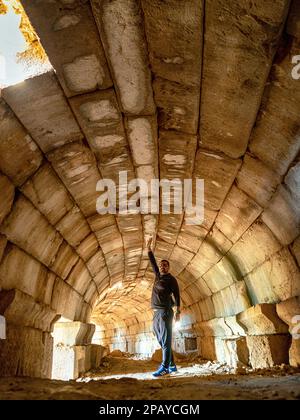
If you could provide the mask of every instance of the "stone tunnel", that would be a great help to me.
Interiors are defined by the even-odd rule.
[[[55,360],[60,365],[73,358],[77,364],[77,376],[92,366],[107,351],[118,350],[149,358],[158,347],[152,329],[151,290],[154,278],[148,259],[146,240],[152,236],[156,258],[170,260],[171,272],[178,280],[182,299],[182,317],[174,335],[173,349],[179,353],[197,352],[201,357],[237,366],[241,363],[252,368],[267,368],[283,364],[300,367],[300,69],[300,3],[296,0],[183,0],[21,0],[22,5],[52,66],[51,70],[1,90],[0,117],[0,376],[22,376],[52,379]],[[120,171],[127,171],[129,179],[142,178],[148,185],[152,179],[204,179],[204,222],[198,226],[187,223],[187,214],[99,214],[96,209],[98,180],[109,179],[117,183]]]

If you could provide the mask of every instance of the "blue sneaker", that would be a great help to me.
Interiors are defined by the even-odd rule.
[[[162,364],[159,369],[155,372],[153,374],[154,377],[160,377],[164,376],[169,373],[169,369],[165,368]]]
[[[178,370],[175,364],[174,365],[170,365],[168,369],[169,373],[174,373],[178,371]]]

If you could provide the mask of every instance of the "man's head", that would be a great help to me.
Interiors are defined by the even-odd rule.
[[[165,260],[162,260],[160,263],[160,272],[163,274],[167,274],[169,272],[170,266],[169,261]]]

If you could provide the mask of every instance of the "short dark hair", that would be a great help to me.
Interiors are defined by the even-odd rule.
[[[162,260],[160,261],[162,262],[166,262],[170,267],[170,264],[168,260],[164,259]]]

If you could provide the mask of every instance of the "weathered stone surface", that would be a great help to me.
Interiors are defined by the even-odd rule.
[[[293,68],[290,57],[299,55],[299,41],[294,38],[290,42],[288,55],[282,55],[281,62],[276,63],[272,69],[270,84],[266,90],[262,109],[258,117],[250,145],[250,150],[260,159],[276,172],[282,175],[285,174],[289,166],[299,152],[300,148],[298,116],[299,114],[300,90],[300,84],[296,82],[291,76],[291,72]]]
[[[98,195],[96,188],[97,184],[100,179],[100,175],[93,155],[90,149],[81,143],[73,142],[73,143],[57,149],[47,155],[51,163],[58,174],[71,193],[84,215],[88,217],[96,213],[96,206]]]
[[[288,325],[289,329],[291,335],[297,334],[299,333],[298,328],[298,323],[300,315],[300,297],[298,296],[289,299],[285,301],[278,303],[276,306],[277,313],[280,319],[281,319]]]
[[[10,213],[13,203],[15,194],[15,190],[13,185],[6,176],[0,174],[0,189],[1,193],[0,210],[0,225],[8,214]]]
[[[84,239],[85,239],[89,236],[91,232],[89,226],[86,221],[78,207],[73,207],[62,220],[58,223],[56,227],[57,229],[70,245],[74,247],[78,247]]]
[[[282,334],[286,334],[288,331],[287,326],[279,318],[276,312],[276,305],[270,304],[261,304],[250,308],[247,310],[237,315],[237,322],[240,323],[245,330],[248,335],[263,335]]]
[[[79,260],[66,280],[68,284],[72,286],[79,294],[84,295],[91,280],[91,275],[88,270],[85,264],[82,260]]]
[[[198,86],[192,86],[182,85],[178,83],[157,77],[153,83],[154,96],[158,109],[158,124],[160,128],[168,130],[175,130],[186,133],[196,134],[198,129],[199,115],[200,87]]]
[[[251,132],[257,116],[265,84],[280,35],[283,28],[289,2],[283,0],[275,4],[270,15],[268,5],[262,3],[253,5],[249,0],[242,4],[238,1],[228,4],[222,0],[207,2],[205,10],[205,39],[203,72],[201,120],[200,133],[201,143],[204,147],[223,152],[234,158],[238,158],[245,153]],[[264,23],[267,15],[268,25]],[[241,64],[236,66],[237,61]]]
[[[17,290],[12,290],[8,291],[0,291],[0,312],[5,318],[7,322],[11,325],[30,327],[44,331],[52,332],[53,323],[56,321],[57,317],[56,313],[48,306],[35,302],[32,297]]]
[[[170,258],[173,263],[172,266],[172,271],[176,277],[187,265],[188,265],[192,258],[193,258],[194,254],[188,251],[183,249],[176,245],[172,253]]]
[[[238,175],[237,180],[237,184],[239,188],[245,192],[251,197],[262,207],[267,207],[270,201],[275,193],[277,188],[281,181],[281,177],[278,175],[259,160],[249,155],[245,155],[244,162],[242,167]]]
[[[290,340],[288,335],[266,335],[262,336],[246,336],[247,345],[249,350],[249,358],[250,364],[254,369],[261,368],[268,368],[283,364],[288,364],[289,360],[289,352]]]
[[[40,264],[40,263],[18,248],[14,246],[11,246],[6,248],[5,254],[0,265],[0,288],[5,289],[3,290],[17,289],[33,297],[38,300],[43,295],[46,285],[47,271],[45,267]]]
[[[39,1],[25,0],[23,5],[40,38],[43,45],[47,51],[48,56],[55,70],[67,96],[70,96],[85,92],[94,90],[98,88],[102,89],[111,86],[111,82],[103,48],[100,41],[98,31],[89,4],[77,1],[67,2],[55,1],[48,4],[46,10]]]
[[[99,249],[99,245],[97,240],[94,234],[91,233],[87,238],[83,240],[79,246],[76,248],[77,252],[84,261],[88,261],[97,251]]]
[[[233,186],[226,199],[216,220],[216,226],[234,243],[241,237],[259,216],[263,209],[253,200],[242,191],[237,188],[238,187]]]
[[[54,339],[54,345],[63,344],[67,346],[87,345],[91,343],[92,338],[95,331],[95,324],[88,324],[80,322],[56,322],[53,335]]]
[[[0,341],[0,376],[22,376],[44,378],[51,378],[51,367],[52,361],[53,341],[51,335],[40,330],[35,329],[22,326],[7,325],[7,339]]]
[[[142,13],[138,4],[134,0],[106,1],[93,0],[92,3],[94,14],[101,34],[101,38],[109,61],[119,97],[123,110],[126,114],[139,115],[146,115],[153,114],[155,110],[151,85],[151,74],[149,70],[147,61],[145,41],[142,22]]]
[[[51,306],[57,313],[68,319],[73,320],[80,320],[80,316],[82,303],[82,297],[70,286],[66,283],[60,279],[56,279],[53,290]]]
[[[186,268],[188,272],[190,272],[197,280],[201,276],[205,274],[209,269],[222,259],[223,255],[217,248],[217,247],[207,241],[204,241],[195,257],[191,260],[190,264]]]
[[[5,234],[9,240],[43,263],[47,266],[52,262],[56,255],[63,240],[61,236],[33,206],[24,196],[20,196],[16,202],[9,216],[1,226],[1,232]]]
[[[64,241],[61,245],[54,261],[50,266],[51,270],[55,272],[59,277],[65,280],[68,276],[70,272],[78,261],[79,257],[75,252],[71,246],[69,245]]]
[[[69,211],[73,208],[74,204],[72,201],[68,192],[49,164],[45,164],[22,186],[21,191],[33,204],[49,221],[52,225],[56,225],[66,214]]]
[[[242,279],[238,270],[230,260],[228,257],[224,257],[224,258],[209,270],[203,277],[210,290],[215,293],[229,286],[233,283]]]
[[[8,176],[12,180],[15,185],[21,185],[35,172],[42,162],[42,156],[36,144],[25,130],[9,108],[1,98],[0,99],[0,170]]]
[[[300,233],[300,211],[299,200],[297,197],[293,197],[288,190],[283,187],[281,187],[278,191],[267,209],[262,215],[262,219],[267,226],[271,229],[274,234],[283,245],[289,245]]]
[[[265,261],[272,255],[280,250],[281,246],[272,233],[263,223],[259,222],[252,225],[236,244],[232,247],[228,255],[237,266],[242,275],[246,275]]]
[[[245,279],[253,304],[262,303],[275,303],[289,299],[291,297],[300,295],[300,274],[295,262],[288,249],[283,249],[268,260],[263,264],[248,275]]]
[[[227,194],[231,187],[241,165],[241,161],[228,158],[229,157],[212,152],[208,152],[200,150],[197,154],[195,165],[195,170],[194,175],[196,178],[203,179],[205,183],[205,206],[212,210],[220,210],[221,207],[225,199]]]
[[[30,133],[32,137],[44,152],[48,152],[67,143],[82,139],[82,134],[57,81],[54,72],[51,72],[46,74],[30,79],[20,85],[13,86],[2,90],[3,97],[12,109],[24,126]]]
[[[212,299],[214,305],[216,317],[228,317],[233,316],[248,309],[251,305],[248,294],[247,290],[246,285],[243,281],[239,281],[224,289],[217,293],[213,294]]]

